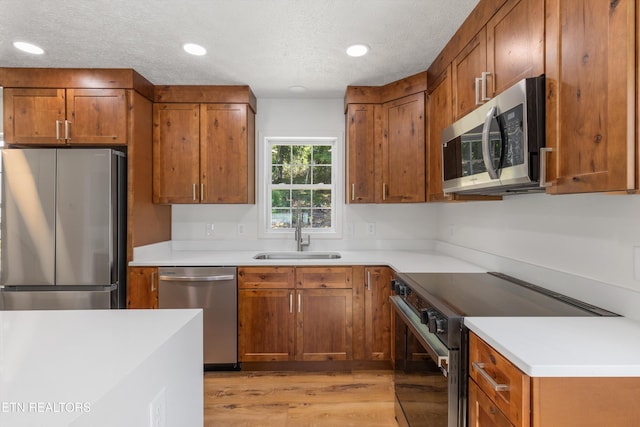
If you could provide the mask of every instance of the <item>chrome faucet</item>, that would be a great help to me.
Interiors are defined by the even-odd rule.
[[[310,235],[307,235],[307,241],[305,242],[303,241],[302,232],[302,220],[301,211],[299,207],[296,209],[297,219],[296,217],[295,233],[294,237],[297,243],[297,251],[303,251],[303,247],[310,246]]]

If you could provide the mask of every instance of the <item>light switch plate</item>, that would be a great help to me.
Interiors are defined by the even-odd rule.
[[[372,235],[374,235],[376,232],[376,224],[374,223],[367,223],[367,234]]]
[[[149,404],[150,418],[150,427],[166,427],[166,389],[163,387]]]

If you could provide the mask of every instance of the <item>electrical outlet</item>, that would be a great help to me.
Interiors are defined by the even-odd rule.
[[[346,225],[346,229],[345,231],[346,235],[353,235],[354,233],[354,224],[352,223],[347,223]]]
[[[166,389],[163,387],[160,391],[149,404],[150,418],[150,427],[166,427]]]
[[[245,225],[241,223],[237,224],[237,234],[240,235],[244,235],[245,233]]]
[[[372,235],[374,235],[376,232],[376,224],[374,223],[367,223],[367,234]]]
[[[214,233],[215,225],[212,223],[209,223],[205,224],[205,231],[206,237],[213,237]]]

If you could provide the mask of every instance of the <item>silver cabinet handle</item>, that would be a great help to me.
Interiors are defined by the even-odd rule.
[[[157,288],[155,284],[155,279],[156,273],[154,270],[151,274],[151,292],[154,292]]]
[[[484,164],[491,179],[498,179],[498,174],[497,170],[493,166],[493,162],[490,153],[490,129],[491,123],[497,113],[497,107],[493,106],[486,115],[485,122],[483,126],[482,135],[482,152],[483,160]]]
[[[371,283],[371,275],[370,271],[367,271],[367,282],[366,284],[367,290],[371,290],[370,281]]]
[[[203,201],[204,199],[204,183],[201,183],[200,188],[201,186],[200,191],[200,200]]]
[[[67,120],[65,120],[65,140],[71,141],[70,140],[70,129],[69,125],[72,123]]]
[[[290,313],[293,313],[293,295],[291,291],[289,294],[290,309]]]
[[[59,120],[57,120],[55,121],[56,125],[56,140],[60,140],[60,129],[61,121]]]
[[[223,281],[227,281],[236,279],[234,275],[222,275],[200,276],[184,276],[164,275],[160,275],[158,280],[174,282],[172,281],[181,282],[202,282]]]
[[[495,391],[499,392],[504,391],[508,391],[510,387],[506,384],[500,384],[495,381],[484,369],[485,364],[480,362],[472,362],[472,366],[491,386]]]
[[[382,190],[383,201],[386,201],[386,197],[387,189],[386,183],[383,183],[383,192]]]
[[[547,153],[551,153],[554,149],[550,147],[541,147],[540,150],[540,166],[539,171],[540,175],[539,177],[540,187],[542,188],[551,186],[551,183],[546,182],[547,160]]]
[[[351,199],[352,201],[355,200],[355,185],[356,184],[352,183],[351,194]]]
[[[196,190],[197,192],[196,188],[196,184],[194,184],[196,183],[192,184],[192,192],[193,200],[196,201],[197,199]]]
[[[491,99],[492,98],[487,97],[487,77],[491,75],[491,73],[489,72],[482,72],[481,81],[481,91],[482,95],[481,97],[481,101],[485,102]]]
[[[297,295],[298,303],[298,313],[302,312],[301,311],[301,294],[299,291]]]
[[[475,79],[475,106],[482,105],[482,103],[480,100],[480,84],[481,78],[480,77],[476,78]]]

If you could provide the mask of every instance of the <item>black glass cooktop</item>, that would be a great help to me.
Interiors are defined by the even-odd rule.
[[[437,308],[447,317],[486,316],[615,316],[616,314],[568,297],[499,273],[401,273],[396,276],[404,282],[424,299]]]

